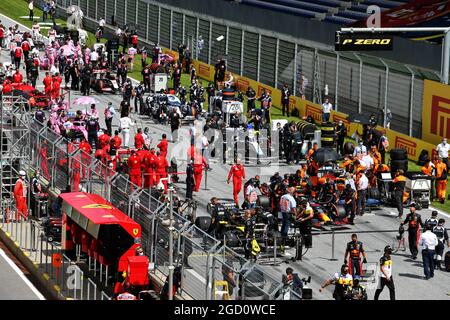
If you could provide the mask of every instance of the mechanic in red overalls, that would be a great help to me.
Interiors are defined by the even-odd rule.
[[[28,217],[27,196],[27,188],[25,180],[26,175],[25,171],[21,170],[19,172],[19,179],[16,181],[14,189],[14,196],[16,203],[16,220],[19,220],[19,214],[25,218],[25,221]]]
[[[81,138],[81,142],[79,144],[79,149],[82,150],[81,157],[82,168],[82,172],[83,178],[87,178],[87,168],[89,167],[91,159],[92,148],[85,138]]]
[[[142,172],[144,172],[146,168],[145,161],[147,154],[150,153],[149,151],[142,148],[140,149],[138,149],[136,153],[140,160],[141,164],[141,178],[142,176]],[[144,184],[145,182],[145,177],[144,179]],[[142,182],[141,183],[142,185]]]
[[[19,69],[17,69],[15,73],[13,75],[13,83],[22,83],[23,81],[23,75],[21,74]]]
[[[159,184],[160,180],[160,179],[168,177],[167,176],[167,168],[169,167],[168,162],[165,156],[162,155],[161,152],[157,152],[156,167],[156,183]],[[167,180],[163,180],[164,187],[164,191],[166,194],[167,190]]]
[[[140,188],[142,187],[141,182],[142,184],[142,178],[141,180],[142,175],[141,166],[141,161],[135,150],[131,150],[131,155],[128,160],[128,165],[130,178],[131,182],[135,184]]]
[[[60,85],[62,81],[62,79],[59,75],[59,73],[56,73],[52,78],[52,99],[55,100],[60,97]]]
[[[159,149],[162,157],[163,156],[165,159],[167,155],[168,143],[168,142],[166,138],[166,134],[162,134],[162,139],[160,143],[157,146]]]
[[[44,91],[45,95],[51,96],[52,94],[52,78],[48,71],[45,74],[45,78],[43,80],[44,87]]]
[[[5,79],[3,83],[2,93],[5,95],[7,95],[11,94],[13,88],[12,87],[11,81],[9,79]]]
[[[105,132],[101,134],[98,139],[99,147],[100,148],[104,148],[110,144],[110,136],[106,133]]]
[[[154,148],[151,148],[149,152],[147,153],[144,161],[145,163],[145,172],[144,187],[147,188],[151,188],[157,184],[156,179],[156,172],[155,172],[157,160],[157,156]]]
[[[195,187],[194,191],[197,192],[199,191],[202,177],[203,168],[208,168],[208,165],[205,158],[198,152],[197,151],[194,155],[194,160],[193,164],[194,170],[195,183]]]
[[[77,192],[79,191],[79,187],[81,180],[81,169],[82,165],[79,153],[72,160],[70,163],[71,167],[71,168],[68,169],[72,176],[72,184],[71,191],[73,192]],[[75,150],[76,146],[72,141],[69,141],[67,145],[67,150],[68,154],[72,154]],[[65,159],[60,160],[60,166],[62,167],[70,165],[67,158]],[[79,149],[79,144],[78,147]]]
[[[240,159],[237,159],[236,163],[231,167],[228,176],[227,181],[228,185],[230,182],[230,178],[233,177],[233,197],[236,204],[239,205],[239,201],[238,196],[242,189],[242,184],[243,178],[245,181],[245,170]]]
[[[115,130],[114,136],[110,139],[111,149],[112,149],[116,150],[116,155],[117,153],[117,152],[120,148],[122,143],[122,139],[120,138],[118,130]]]
[[[39,151],[40,161],[40,166],[42,170],[43,175],[48,181],[50,178],[49,170],[48,168],[47,149],[47,144],[46,140],[43,140],[42,145],[43,146],[38,147]]]
[[[145,144],[145,140],[142,134],[142,130],[140,127],[137,131],[137,133],[134,138],[135,142],[135,148],[138,149],[142,149]]]

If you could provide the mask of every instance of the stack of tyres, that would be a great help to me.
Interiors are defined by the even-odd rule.
[[[233,89],[229,88],[224,88],[222,92],[223,100],[235,100],[235,91]]]
[[[333,123],[322,123],[321,132],[321,147],[326,147],[335,148],[336,144],[336,139],[335,128]]]
[[[298,130],[304,138],[306,140],[308,140],[314,137],[314,132],[315,132],[317,128],[315,125],[303,120],[301,120],[297,122],[297,126]]]
[[[392,149],[390,152],[390,158],[391,156],[390,164],[392,176],[394,176],[397,171],[401,169],[402,170],[406,173],[408,169],[408,164],[407,153],[406,149],[398,148],[396,149]]]

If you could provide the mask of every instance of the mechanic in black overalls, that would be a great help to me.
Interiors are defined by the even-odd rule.
[[[92,117],[87,121],[86,125],[86,129],[88,134],[88,141],[91,146],[93,149],[97,148],[98,142],[98,132],[100,128],[99,124],[96,118]]]
[[[40,108],[35,112],[34,117],[34,119],[42,124],[44,124],[45,119],[46,119],[44,111],[43,112],[42,108]]]
[[[299,213],[296,218],[296,222],[298,223],[300,233],[302,236],[304,245],[307,249],[312,247],[312,236],[311,232],[312,226],[312,220],[314,216],[314,212],[312,208],[306,199],[302,199],[300,203],[300,209]]]
[[[86,96],[89,96],[90,90],[90,83],[92,71],[90,63],[82,68],[80,78],[81,76],[81,93]]]
[[[422,222],[421,215],[416,213],[416,209],[413,205],[410,208],[410,213],[406,216],[405,220],[400,225],[408,224],[408,235],[409,247],[413,260],[417,260],[418,248],[418,240],[420,236],[420,227],[424,228],[424,223]]]
[[[145,66],[142,71],[143,81],[145,89],[145,92],[150,92],[150,80],[151,72],[148,66]]]
[[[216,239],[223,239],[226,230],[225,226],[226,226],[228,222],[227,220],[224,206],[219,203],[217,198],[213,197],[211,200],[212,207],[211,210],[212,223],[211,224],[212,231]]]
[[[119,60],[117,67],[117,83],[119,87],[123,86],[126,81],[127,77],[127,66],[125,58],[121,57],[123,58]]]
[[[140,84],[135,87],[135,92],[134,103],[135,113],[139,113],[141,115],[145,114],[144,113],[144,98],[143,100],[145,90],[143,81],[141,81]]]
[[[194,169],[192,163],[190,163],[187,165],[186,172],[186,199],[192,199],[193,197],[193,192],[195,184],[194,175]]]
[[[133,89],[132,84],[130,79],[127,79],[124,85],[123,92],[123,99],[129,102],[130,104],[130,100],[132,96]]]

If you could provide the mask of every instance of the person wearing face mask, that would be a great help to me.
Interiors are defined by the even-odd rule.
[[[324,288],[331,284],[335,284],[335,289],[333,293],[334,300],[345,300],[349,289],[353,284],[353,276],[349,273],[349,269],[348,265],[344,264],[341,267],[341,273],[335,273],[333,278],[328,280],[320,287],[319,292],[323,292]]]
[[[390,295],[390,300],[395,300],[395,288],[392,276],[392,258],[391,260],[392,249],[389,245],[384,248],[384,255],[380,259],[380,275],[379,284],[377,289],[375,293],[374,300],[378,300],[380,295],[386,285],[388,287]]]
[[[450,144],[447,143],[447,139],[445,138],[443,138],[441,143],[437,145],[436,150],[438,154],[438,155],[442,160],[442,162],[446,164],[447,168],[449,166],[449,162],[448,159],[450,148]]]

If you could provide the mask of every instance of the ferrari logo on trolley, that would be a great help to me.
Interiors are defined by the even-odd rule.
[[[134,228],[133,231],[133,235],[136,236],[138,235],[139,231],[139,229],[138,228]]]
[[[88,209],[111,209],[113,208],[109,205],[103,204],[89,204],[91,205],[86,205],[81,208]]]

